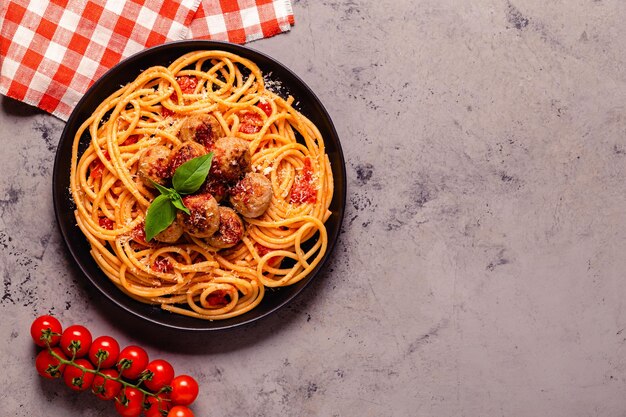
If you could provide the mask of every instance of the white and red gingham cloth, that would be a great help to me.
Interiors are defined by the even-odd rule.
[[[211,39],[241,43],[272,36],[290,29],[294,22],[290,0],[50,0],[0,0],[0,93],[38,107],[64,120],[68,118],[74,107],[91,84],[122,59],[151,46],[182,39]]]

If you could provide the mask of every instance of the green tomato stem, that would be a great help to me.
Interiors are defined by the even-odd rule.
[[[126,381],[120,377],[112,377],[101,372],[100,371],[100,366],[98,363],[98,369],[90,369],[86,368],[81,365],[75,363],[75,351],[71,360],[64,359],[51,349],[48,343],[46,343],[47,348],[50,354],[60,362],[60,364],[69,365],[73,366],[80,369],[84,372],[92,373],[102,377],[106,380],[111,380],[116,381],[122,384],[124,388],[131,387],[139,390],[143,394],[145,399],[146,395],[158,398],[158,394],[164,391],[166,389],[160,389],[157,393],[153,393],[144,389],[138,386],[144,381],[145,378],[139,380],[134,384]]]

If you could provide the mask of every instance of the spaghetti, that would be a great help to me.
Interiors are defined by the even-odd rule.
[[[294,97],[283,98],[266,88],[261,71],[253,62],[231,53],[220,51],[197,51],[182,56],[167,67],[156,66],[146,69],[133,81],[109,96],[81,126],[75,137],[72,150],[70,186],[76,207],[75,220],[91,245],[91,255],[108,278],[127,295],[142,302],[160,305],[164,310],[201,319],[216,320],[234,317],[250,311],[262,301],[267,287],[289,286],[305,278],[322,259],[327,248],[328,238],[324,223],[330,215],[329,207],[333,194],[333,178],[323,139],[315,125],[293,107]],[[234,246],[222,248],[212,239],[185,232],[173,242],[145,240],[144,223],[148,206],[160,194],[142,179],[141,162],[150,149],[165,149],[165,153],[173,152],[190,141],[186,126],[199,115],[212,116],[214,132],[231,140],[245,141],[249,155],[249,172],[264,176],[271,185],[271,198],[263,213],[256,217],[240,217],[245,230]],[[219,192],[216,187],[202,187],[214,194],[228,194],[236,181],[243,181],[240,175]],[[221,216],[221,234],[229,233]],[[208,149],[216,144],[195,140]],[[219,205],[237,207],[223,198]],[[171,165],[172,155],[161,158]],[[215,186],[210,173],[206,184]],[[84,152],[81,143],[89,142]],[[166,173],[161,176],[168,181]]]

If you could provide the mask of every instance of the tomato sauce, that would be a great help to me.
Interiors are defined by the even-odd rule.
[[[201,156],[201,154],[195,149],[189,146],[183,146],[170,158],[168,169],[172,176],[175,172],[180,166],[194,158]]]
[[[101,159],[97,159],[93,161],[92,161],[89,168],[90,173],[89,174],[91,178],[95,180],[100,179],[104,170],[104,164],[99,160]],[[104,150],[103,153],[104,157],[108,160],[110,160],[110,155],[109,157],[108,151]]]
[[[109,230],[113,230],[114,224],[112,220],[106,217],[100,217],[99,220],[99,226],[105,229]]]
[[[304,165],[296,177],[294,184],[291,190],[290,202],[294,204],[312,203],[316,203],[317,192],[313,175],[312,163],[308,156],[304,161]]]
[[[239,131],[243,133],[250,134],[258,133],[263,126],[263,121],[260,115],[256,113],[249,112],[245,112],[240,115],[240,122]]]
[[[222,306],[227,305],[231,301],[230,296],[227,291],[223,290],[216,290],[208,295],[207,301],[210,306]]]
[[[145,239],[146,235],[145,234],[145,224],[146,223],[142,222],[134,228],[131,232],[130,235],[131,239],[143,244],[147,244],[147,243]]]
[[[164,273],[170,273],[172,272],[174,268],[169,259],[164,257],[159,256],[156,260],[151,266],[151,269],[157,272]]]
[[[216,234],[220,236],[225,243],[235,245],[240,239],[243,234],[242,225],[235,216],[235,217],[227,215],[228,216],[220,215],[220,225],[219,230]]]
[[[188,94],[194,93],[195,90],[198,84],[198,81],[196,77],[192,76],[181,76],[176,78],[177,81],[183,93]]]
[[[227,194],[228,190],[228,185],[224,182],[214,178],[209,177],[201,187],[200,194],[209,193],[215,197],[219,201],[224,198]]]
[[[272,108],[270,103],[266,101],[259,101],[257,105],[268,117],[272,114]]]
[[[130,135],[122,144],[122,145],[127,146],[134,144],[136,144],[139,140],[139,135]]]
[[[264,246],[258,243],[255,243],[254,246],[258,253],[260,257],[264,256],[273,250],[273,249]],[[267,263],[269,266],[276,267],[281,262],[282,258],[282,257],[278,256],[275,256],[268,259]]]
[[[165,117],[169,117],[174,115],[175,113],[175,112],[165,107],[162,107],[161,112],[162,116]]]
[[[213,131],[212,126],[208,123],[203,123],[196,128],[195,135],[195,140],[199,143],[203,145],[207,150],[211,150],[213,148],[215,139],[214,137],[215,135]]]

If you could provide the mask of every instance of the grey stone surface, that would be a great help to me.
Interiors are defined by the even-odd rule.
[[[348,205],[342,234],[330,265],[293,305],[248,328],[216,334],[181,334],[145,325],[102,298],[77,271],[63,245],[52,214],[51,181],[54,153],[64,122],[3,97],[0,108],[0,266],[3,282],[0,352],[3,415],[77,416],[115,415],[111,405],[86,394],[74,395],[58,381],[44,381],[35,374],[28,324],[38,314],[53,312],[66,324],[83,323],[97,335],[112,334],[123,343],[144,345],[152,356],[170,359],[177,370],[197,376],[202,394],[194,409],[198,416],[626,416],[626,316],[624,274],[626,267],[626,42],[624,32],[626,5],[622,0],[417,0],[387,1],[349,1],[294,2],[297,23],[291,33],[250,44],[288,65],[314,89],[331,114],[343,143],[348,173]]]

